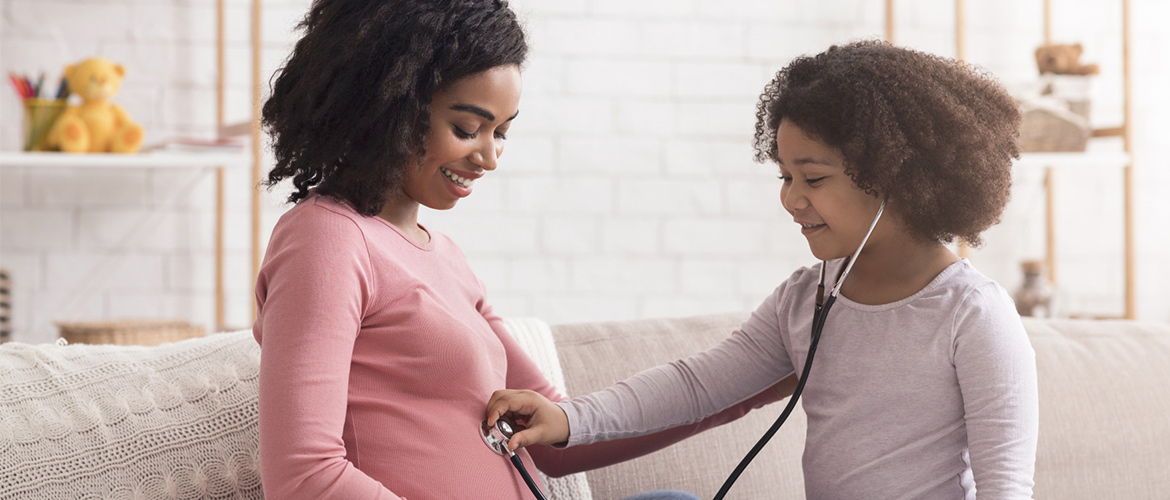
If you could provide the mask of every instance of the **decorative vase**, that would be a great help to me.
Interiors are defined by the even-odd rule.
[[[1040,317],[1054,317],[1053,304],[1054,294],[1053,287],[1043,275],[1044,262],[1036,260],[1028,260],[1021,263],[1024,278],[1023,282],[1014,295],[1015,304],[1018,312],[1021,316]]]

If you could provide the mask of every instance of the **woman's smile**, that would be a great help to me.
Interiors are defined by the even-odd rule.
[[[464,175],[457,174],[455,172],[444,167],[440,167],[440,171],[444,176],[455,184],[462,188],[470,190],[474,184],[477,177],[479,176],[472,177],[471,174],[464,173]]]

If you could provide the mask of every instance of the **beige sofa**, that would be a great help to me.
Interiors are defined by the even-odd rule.
[[[1118,321],[1024,320],[1037,355],[1040,398],[1040,431],[1034,493],[1036,500],[1170,500],[1170,325]],[[739,325],[744,313],[673,319],[553,326],[553,333],[570,395],[593,391],[640,370],[714,345]],[[774,404],[733,423],[640,459],[587,473],[594,499],[614,499],[651,489],[674,488],[690,491],[703,498],[712,498],[725,478],[782,410],[782,404]],[[759,499],[804,499],[800,460],[806,416],[798,409],[734,486],[728,498]]]
[[[34,498],[262,498],[256,466],[256,381],[259,351],[247,330],[154,347],[29,345],[12,343],[0,345],[0,500]],[[1042,420],[1034,498],[1045,500],[1085,499],[1170,500],[1170,325],[1131,322],[1029,321],[1025,322],[1038,356]],[[519,341],[571,395],[603,387],[641,369],[710,347],[737,327],[744,313],[669,319],[548,326],[538,321],[508,321]],[[654,489],[681,488],[708,499],[783,407],[776,403],[741,420],[637,460],[549,483],[553,498],[606,500]],[[805,421],[799,409],[735,486],[729,498],[803,499],[800,459]]]

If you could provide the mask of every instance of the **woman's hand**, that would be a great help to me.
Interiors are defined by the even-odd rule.
[[[569,422],[563,410],[540,394],[529,390],[500,390],[493,393],[487,407],[487,424],[494,425],[499,418],[506,417],[514,422],[522,422],[526,428],[515,433],[508,442],[508,448],[513,451],[521,447],[537,444],[554,444],[566,442],[569,437]]]

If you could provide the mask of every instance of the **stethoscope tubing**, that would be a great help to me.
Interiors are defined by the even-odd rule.
[[[542,493],[537,485],[526,469],[521,460],[520,457],[510,450],[509,451],[509,458],[511,462],[520,474],[527,485],[537,500],[546,500],[546,497]]]
[[[722,500],[738,478],[784,423],[794,409],[805,387],[828,313],[840,292],[841,287],[877,224],[886,206],[886,201],[883,199],[856,252],[849,259],[841,275],[837,280],[828,297],[824,298],[824,284],[827,262],[821,262],[818,290],[811,327],[809,348],[804,365],[796,387],[785,408],[777,419],[739,463],[716,494],[713,500]]]
[[[755,457],[765,446],[786,421],[797,403],[807,381],[827,313],[837,298],[831,294],[823,306],[819,304],[815,306],[810,345],[802,372],[792,396],[779,417],[745,456],[729,476],[714,498],[714,500],[722,500],[729,491],[731,487]]]
[[[496,453],[507,457],[533,494],[536,500],[547,500],[527,470],[519,456],[512,450],[508,448],[508,443],[513,434],[513,424],[501,418],[493,425],[488,425],[486,420],[481,423],[481,437],[486,445]]]

